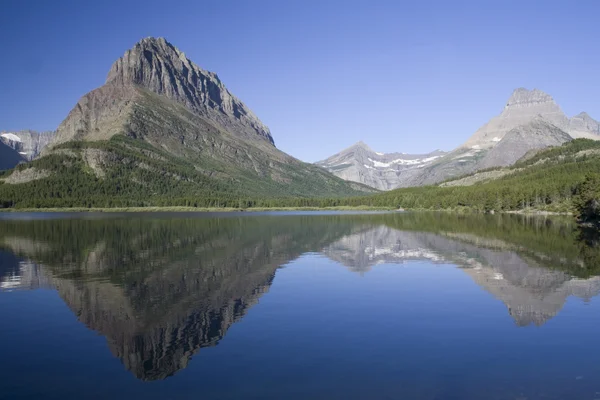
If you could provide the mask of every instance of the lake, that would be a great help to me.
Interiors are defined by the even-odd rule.
[[[469,216],[429,213],[138,213],[124,214],[0,213],[0,398],[115,399],[600,399],[600,247],[595,236],[579,231],[570,220],[501,215]]]

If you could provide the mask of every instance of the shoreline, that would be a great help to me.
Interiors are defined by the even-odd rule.
[[[170,212],[248,212],[291,211],[387,211],[397,211],[396,209],[385,207],[375,207],[362,206],[358,207],[267,207],[241,208],[216,208],[194,207],[126,207],[104,208],[86,208],[82,207],[62,208],[10,208],[0,209],[0,212],[11,213],[21,212],[24,213],[58,213],[62,212],[67,213],[111,213]]]
[[[326,207],[257,207],[245,208],[225,207],[221,208],[213,207],[196,207],[174,206],[167,206],[165,207],[128,207],[100,208],[73,207],[67,208],[0,208],[0,213],[104,213],[132,213],[175,212],[202,212],[206,213],[231,212],[273,212],[312,211],[316,212],[325,211],[346,211],[350,212],[354,211],[419,212],[438,212],[462,214],[485,214],[489,215],[500,214],[507,214],[533,216],[573,216],[573,212],[560,212],[530,209],[489,212],[483,212],[480,210],[465,208],[451,209],[439,209],[435,210],[427,209],[407,209],[387,207],[363,206],[352,207],[348,206]]]

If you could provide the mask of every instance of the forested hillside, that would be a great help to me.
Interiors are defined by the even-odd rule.
[[[245,171],[232,165],[230,174],[223,170],[223,164],[212,164],[210,159],[192,162],[152,146],[144,141],[118,135],[106,141],[82,142],[68,142],[55,147],[52,153],[30,163],[20,165],[14,169],[0,174],[0,208],[94,207],[134,207],[157,206],[222,207],[252,207],[260,199],[277,195],[286,198],[304,198],[309,193],[320,193],[324,196],[354,196],[360,193],[359,184],[350,184],[310,164],[304,164],[300,169],[294,164],[282,164],[282,168],[286,168],[286,176],[294,178],[288,182],[277,181],[267,176],[259,180],[252,171]],[[364,186],[364,190],[373,190]]]
[[[0,177],[0,198],[1,207],[94,207],[147,206],[236,207],[244,208],[261,207],[313,207],[360,206],[413,209],[465,209],[484,212],[497,211],[513,211],[531,209],[565,212],[574,212],[577,198],[584,188],[582,184],[589,175],[600,171],[600,142],[584,139],[578,139],[558,147],[529,154],[512,167],[483,171],[497,177],[466,186],[448,186],[449,181],[442,185],[401,189],[364,196],[356,196],[354,192],[348,192],[334,180],[320,189],[324,196],[317,198],[303,197],[304,186],[314,185],[314,179],[299,179],[292,185],[267,179],[258,181],[253,177],[241,175],[232,180],[213,179],[197,171],[197,167],[137,140],[117,136],[108,141],[63,144],[61,151],[17,168],[12,177],[9,172]],[[83,159],[99,151],[105,152],[110,162],[94,172]],[[27,181],[33,173],[51,172],[46,178]],[[594,191],[588,187],[599,180],[591,179],[585,188],[587,194]],[[19,184],[6,184],[21,178],[26,182]],[[340,197],[340,192],[349,197]]]

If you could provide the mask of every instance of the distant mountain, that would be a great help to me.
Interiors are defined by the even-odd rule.
[[[511,165],[529,151],[562,144],[574,138],[586,137],[600,140],[597,128],[593,127],[599,123],[590,118],[583,118],[582,113],[570,120],[562,111],[550,95],[536,89],[530,90],[519,88],[514,91],[500,115],[493,118],[478,130],[462,145],[424,170],[422,175],[416,179],[408,182],[403,186],[413,186],[433,184],[474,172],[486,168]]]
[[[376,152],[361,141],[350,147],[322,161],[317,162],[316,165],[320,166],[341,178],[350,181],[359,182],[380,190],[389,190],[400,186],[407,176],[418,175],[422,169],[447,153],[440,150],[425,154],[385,153]]]
[[[14,154],[8,156],[9,150],[2,150],[7,153],[1,157],[0,165],[0,169],[7,169],[12,168],[21,162],[30,161],[37,157],[41,152],[52,140],[54,136],[54,132],[37,132],[26,130],[27,131],[9,132],[0,132],[0,143],[10,148]]]
[[[337,166],[330,161],[336,161],[337,155],[317,164],[325,167],[333,173],[343,178],[386,190],[403,187],[430,185],[492,167],[509,166],[530,151],[562,144],[575,138],[584,138],[600,140],[600,123],[592,118],[586,113],[581,113],[569,119],[559,107],[551,96],[538,89],[528,90],[520,87],[514,91],[508,100],[501,114],[493,118],[478,130],[462,145],[457,148],[415,168],[396,171],[396,178],[391,186],[379,185],[372,180],[364,180],[363,174],[347,172],[350,165],[363,163],[361,159],[354,160],[346,152],[338,153],[344,155],[343,164]]]
[[[568,131],[570,135],[574,138],[587,138],[597,140],[600,135],[600,123],[592,118],[587,114],[587,113],[583,112],[569,119],[569,127]]]
[[[147,38],[140,41],[113,64],[104,85],[83,96],[58,128],[52,144],[43,150],[41,158],[5,177],[4,195],[0,197],[12,199],[8,204],[24,204],[31,201],[40,206],[83,205],[172,205],[175,199],[191,199],[183,203],[223,205],[222,199],[295,196],[300,197],[355,195],[371,191],[368,187],[345,181],[313,165],[301,162],[276,148],[269,129],[238,99],[225,87],[216,74],[203,70],[187,58],[184,53],[162,38]],[[40,192],[39,187],[48,188]]]

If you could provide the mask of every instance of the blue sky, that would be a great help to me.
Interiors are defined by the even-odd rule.
[[[281,0],[229,1],[106,1],[102,2],[3,0],[0,21],[3,57],[0,63],[0,130],[55,130],[83,94],[102,85],[111,64],[142,37],[164,36],[201,67],[218,73],[222,81],[270,127],[277,146],[296,157],[310,162],[325,158],[362,139],[377,151],[424,152],[438,148],[449,150],[464,142],[477,128],[499,112],[515,87],[539,88],[551,94],[569,116],[585,111],[600,120],[600,22],[600,1],[513,1],[310,1]]]

